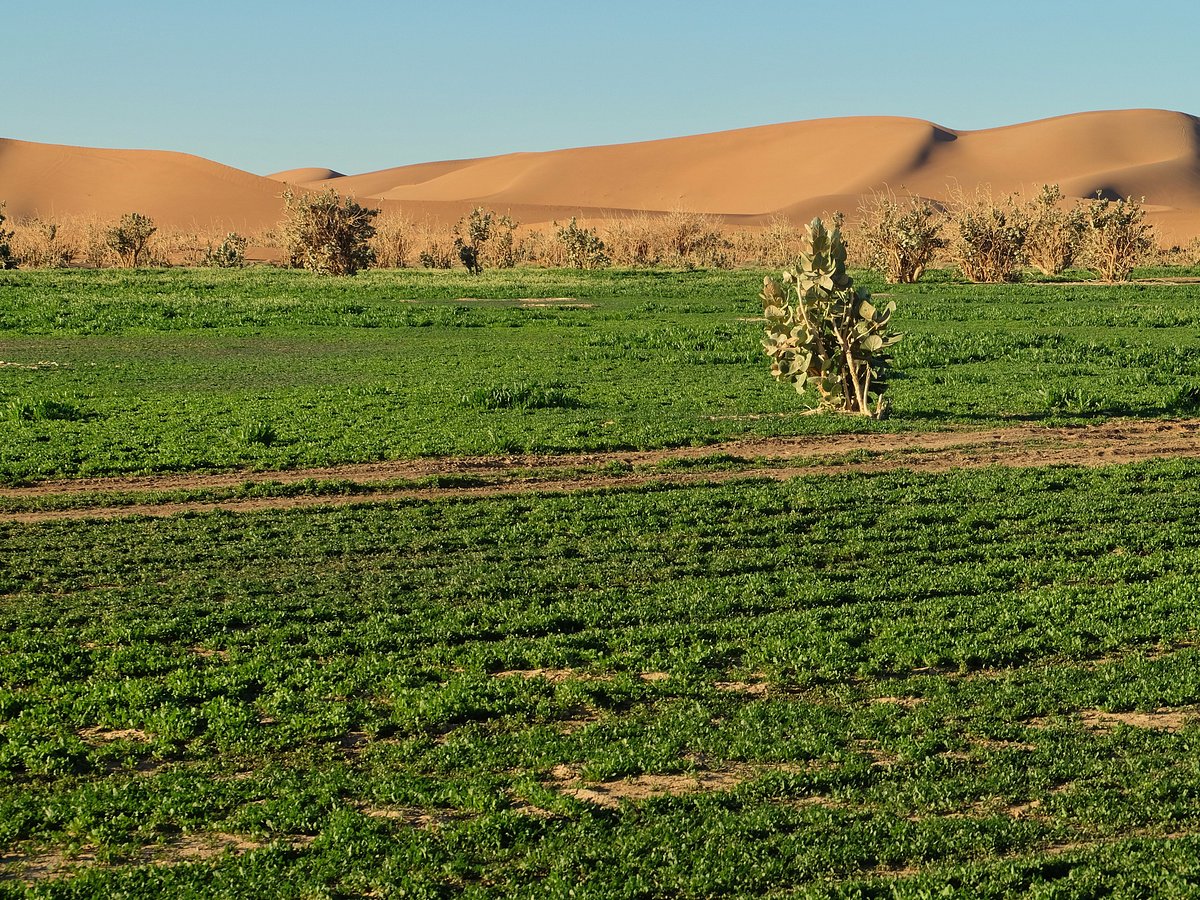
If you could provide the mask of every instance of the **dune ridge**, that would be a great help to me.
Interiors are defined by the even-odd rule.
[[[1058,183],[1068,197],[1131,196],[1144,199],[1150,218],[1170,241],[1200,235],[1200,119],[1181,112],[1143,109],[1080,113],[984,130],[962,131],[920,119],[881,116],[809,120],[643,142],[430,162],[348,176],[326,167],[298,168],[261,177],[183,153],[139,150],[103,150],[0,139],[0,196],[14,217],[92,215],[111,218],[134,209],[174,227],[224,227],[252,231],[273,226],[279,220],[283,182],[307,189],[331,188],[386,209],[400,209],[413,218],[450,222],[477,204],[488,206],[532,224],[576,215],[593,220],[682,209],[713,214],[734,225],[760,225],[781,214],[797,221],[839,209],[853,216],[863,196],[885,187],[942,200],[953,185],[969,192],[984,184],[997,194],[1035,191],[1044,183]]]

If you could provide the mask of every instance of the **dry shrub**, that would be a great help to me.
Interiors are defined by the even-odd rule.
[[[743,232],[734,237],[734,245],[739,262],[776,268],[781,268],[791,264],[799,257],[804,233],[785,216],[775,215],[770,219],[769,223],[757,232]],[[742,234],[749,235],[750,240],[742,239]]]
[[[282,195],[285,208],[280,228],[291,264],[320,274],[339,275],[353,275],[359,270],[370,266],[374,260],[370,242],[376,231],[372,222],[379,210],[362,207],[350,197],[341,197],[333,190],[296,193],[289,185]]]
[[[449,269],[453,266],[456,254],[452,236],[439,230],[427,221],[416,229],[416,238],[417,256],[420,263],[424,268],[435,269]]]
[[[951,229],[950,252],[965,278],[974,282],[996,283],[1018,281],[1025,258],[1025,246],[1029,228],[1029,216],[1013,194],[996,201],[986,187],[980,186],[973,197],[966,196],[958,186],[949,190],[949,202]]]
[[[720,221],[716,216],[682,210],[675,210],[664,215],[638,214],[617,220],[609,228],[604,241],[609,256],[615,264],[633,266],[649,266],[662,265],[685,268],[706,267],[729,267],[733,257],[734,244],[725,236]]]
[[[516,256],[519,263],[524,265],[560,268],[567,267],[566,248],[557,238],[557,224],[549,227],[531,227],[525,230],[517,245]]]
[[[945,222],[945,215],[925,198],[909,196],[899,201],[890,190],[873,192],[871,198],[863,201],[857,235],[866,264],[882,271],[890,283],[915,283],[948,242],[940,235]]]
[[[661,220],[665,245],[663,258],[671,265],[687,268],[704,267],[728,267],[732,244],[725,238],[720,221],[716,216],[674,209]]]
[[[1200,266],[1200,236],[1192,239],[1185,245],[1175,245],[1157,248],[1147,255],[1147,261],[1159,266],[1170,267],[1187,267]]]
[[[21,266],[32,268],[63,268],[69,266],[78,254],[78,248],[70,236],[70,232],[57,223],[33,219],[15,225],[11,234],[12,255]]]
[[[380,216],[375,223],[375,234],[370,240],[370,247],[374,253],[376,267],[394,269],[407,268],[415,262],[421,245],[421,232],[415,224],[400,212],[388,212]]]
[[[1129,198],[1114,201],[1104,198],[1089,202],[1086,210],[1087,232],[1084,250],[1085,263],[1107,282],[1128,280],[1134,267],[1144,261],[1155,245],[1152,226],[1144,222],[1144,211],[1140,203]]]
[[[615,264],[634,267],[658,265],[662,260],[662,242],[660,238],[659,218],[646,213],[641,213],[614,221],[608,229],[605,242],[611,259]]]
[[[1057,275],[1072,265],[1081,249],[1088,226],[1085,211],[1076,203],[1068,209],[1064,209],[1064,199],[1058,184],[1043,186],[1040,193],[1024,206],[1029,222],[1025,248],[1028,261],[1046,275]]]

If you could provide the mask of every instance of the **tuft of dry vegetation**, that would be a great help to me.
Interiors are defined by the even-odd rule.
[[[280,229],[292,267],[301,267],[320,274],[339,275],[353,275],[361,269],[369,267],[375,260],[370,241],[375,235],[373,220],[379,210],[362,207],[350,197],[341,198],[334,190],[296,193],[289,186],[282,195],[285,210]]]
[[[947,246],[947,241],[941,236],[944,220],[942,212],[926,199],[909,195],[904,201],[898,200],[890,190],[874,193],[860,208],[860,218],[857,235],[863,244],[868,265],[882,271],[890,283],[915,283],[941,250]]]
[[[1134,267],[1143,261],[1154,247],[1152,227],[1144,222],[1144,211],[1140,203],[1131,198],[1112,200],[1099,198],[1088,205],[1086,212],[1086,240],[1084,253],[1087,265],[1105,280],[1111,282],[1128,280]]]
[[[990,189],[980,187],[972,197],[966,194],[957,185],[949,191],[950,229],[949,252],[966,279],[986,284],[1018,281],[1025,261],[1025,247],[1030,225],[1028,214],[1015,195],[1009,195],[998,201],[993,198]]]
[[[1068,208],[1064,208],[1065,201],[1058,185],[1043,185],[1040,192],[1025,205],[1028,226],[1025,247],[1028,262],[1046,275],[1057,275],[1071,266],[1079,255],[1088,226],[1085,212],[1077,203]]]

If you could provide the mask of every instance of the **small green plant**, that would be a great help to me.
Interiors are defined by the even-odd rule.
[[[217,268],[239,268],[245,265],[245,258],[248,241],[245,237],[235,232],[230,232],[216,248],[209,244],[202,259],[202,265]]]
[[[563,246],[569,266],[580,269],[590,269],[601,268],[608,265],[610,259],[605,252],[605,246],[598,236],[595,229],[580,227],[574,215],[566,225],[558,227],[556,237]]]
[[[7,406],[8,418],[18,421],[80,421],[89,417],[89,413],[71,399],[43,398],[31,401],[19,399],[10,400]]]
[[[1048,412],[1055,414],[1089,415],[1101,412],[1105,405],[1102,398],[1078,387],[1051,387],[1042,391]]]
[[[0,270],[13,269],[18,265],[9,243],[15,232],[2,228],[6,219],[3,211],[5,204],[0,202]]]
[[[1191,414],[1200,409],[1200,384],[1188,383],[1174,388],[1163,402],[1164,411],[1170,414]]]
[[[143,260],[151,239],[157,229],[150,218],[135,212],[123,215],[116,226],[108,229],[105,233],[106,246],[120,259],[123,268],[137,268]]]
[[[890,359],[887,350],[902,338],[889,330],[894,301],[880,309],[870,302],[870,292],[853,288],[853,280],[846,270],[846,246],[837,227],[830,233],[819,217],[808,225],[797,269],[783,271],[781,279],[765,277],[761,294],[767,331],[763,346],[772,361],[771,373],[777,380],[790,382],[801,394],[811,385],[817,389],[820,404],[813,411],[832,411],[881,418],[887,409],[883,396]]]
[[[464,405],[487,410],[518,409],[574,408],[580,405],[578,401],[563,384],[555,382],[550,384],[530,383],[520,383],[504,384],[477,388],[463,395],[461,399]]]
[[[321,192],[295,192],[290,187],[283,192],[285,216],[280,229],[293,267],[301,267],[320,274],[351,276],[373,264],[375,255],[369,243],[376,233],[372,221],[379,211],[363,207],[349,197],[342,198],[332,189]]]
[[[278,432],[271,423],[263,421],[253,421],[242,427],[240,434],[242,441],[247,444],[255,444],[268,447],[278,442]]]
[[[1154,247],[1153,229],[1144,220],[1144,211],[1140,203],[1131,198],[1112,200],[1099,197],[1088,206],[1086,213],[1087,234],[1084,253],[1086,264],[1105,280],[1111,282],[1128,280],[1134,267],[1140,263]]]
[[[871,266],[882,271],[889,283],[915,283],[933,260],[937,252],[947,246],[947,241],[940,235],[945,216],[926,199],[909,196],[903,204],[890,192],[877,193],[862,207],[858,235],[865,247]]]

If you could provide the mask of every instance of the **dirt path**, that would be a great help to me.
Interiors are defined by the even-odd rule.
[[[1070,428],[1020,427],[923,433],[817,436],[759,439],[694,448],[549,456],[469,457],[405,460],[315,469],[83,479],[39,483],[30,487],[0,489],[0,502],[61,504],[73,497],[81,501],[70,508],[0,511],[0,522],[33,523],[65,519],[158,516],[217,509],[243,512],[272,509],[358,504],[401,499],[425,500],[517,494],[536,491],[557,493],[658,484],[716,483],[750,479],[784,479],[804,475],[895,470],[935,471],[984,466],[1029,467],[1059,465],[1099,466],[1173,457],[1200,457],[1200,421],[1115,420],[1096,426]],[[353,484],[355,493],[303,493],[290,496],[235,497],[158,502],[136,495],[167,492],[226,492],[252,485],[287,485],[310,480]],[[471,479],[480,483],[458,486],[396,485],[442,477]],[[85,495],[122,495],[120,503],[100,496],[90,505]],[[691,464],[694,471],[670,467]]]

